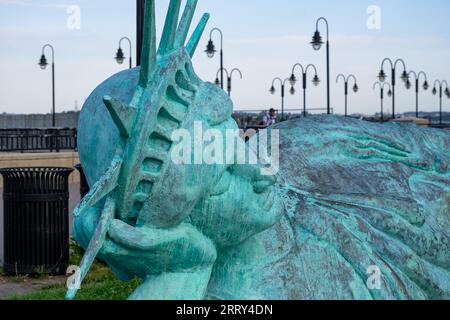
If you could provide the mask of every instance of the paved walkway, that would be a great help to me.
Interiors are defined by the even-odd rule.
[[[6,300],[16,295],[23,295],[32,293],[37,292],[42,289],[49,286],[56,285],[61,285],[66,282],[67,278],[63,276],[55,277],[48,277],[40,279],[22,278],[24,279],[11,278],[0,276],[0,300]]]

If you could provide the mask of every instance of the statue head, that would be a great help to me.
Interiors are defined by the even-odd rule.
[[[106,81],[96,89],[87,101],[82,111],[79,128],[79,150],[82,163],[92,187],[111,167],[113,159],[121,159],[114,186],[109,188],[118,203],[116,216],[132,225],[147,225],[160,228],[170,228],[188,220],[220,246],[230,246],[241,242],[251,236],[268,228],[277,222],[281,211],[275,177],[263,176],[257,165],[233,165],[225,160],[231,155],[225,153],[223,163],[210,164],[203,162],[175,163],[171,155],[176,145],[173,134],[182,131],[194,137],[199,124],[204,132],[212,129],[226,136],[225,131],[239,129],[232,118],[233,104],[227,94],[215,85],[200,80],[194,71],[191,60],[210,15],[204,15],[189,41],[185,43],[196,5],[198,0],[189,0],[178,25],[178,17],[182,0],[171,0],[160,45],[156,49],[155,14],[155,1],[148,0],[146,4],[145,27],[141,67],[119,73]],[[195,147],[194,143],[188,158],[194,160]],[[205,148],[208,143],[200,140],[200,149]]]

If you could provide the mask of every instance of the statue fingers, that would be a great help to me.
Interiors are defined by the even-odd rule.
[[[133,227],[120,220],[115,219],[112,223],[108,233],[111,239],[126,248],[138,250],[147,251],[165,243],[176,241],[181,235],[167,230],[147,227]]]
[[[130,256],[140,256],[155,262],[153,268],[157,267],[163,271],[174,271],[190,269],[202,266],[211,266],[215,262],[217,255],[215,246],[211,240],[206,237],[193,226],[187,223],[184,223],[172,229],[159,229],[148,227],[133,227],[119,220],[114,220],[109,231],[109,235],[112,241],[123,248],[128,251]]]

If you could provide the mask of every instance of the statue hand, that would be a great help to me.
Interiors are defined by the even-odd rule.
[[[109,231],[109,237],[121,249],[117,252],[124,260],[123,265],[127,265],[127,273],[137,275],[142,278],[152,275],[156,275],[162,273],[189,272],[212,267],[215,262],[217,255],[216,249],[212,241],[206,237],[193,226],[187,223],[183,223],[174,228],[168,229],[160,229],[148,227],[133,227],[119,220],[114,220],[111,225]]]

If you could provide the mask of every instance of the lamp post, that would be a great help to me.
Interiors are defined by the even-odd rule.
[[[348,115],[348,85],[350,80],[353,79],[354,81],[354,85],[352,89],[354,93],[357,93],[359,90],[359,88],[357,84],[357,80],[355,76],[352,74],[346,77],[342,74],[339,74],[336,79],[336,83],[338,83],[340,78],[343,78],[344,82],[344,86],[345,102],[345,117],[349,116]]]
[[[321,21],[325,22],[326,26],[327,37],[326,44],[326,51],[327,73],[327,114],[331,114],[330,97],[330,55],[329,32],[329,26],[328,21],[324,17],[320,17],[316,22],[316,30],[312,39],[311,45],[312,45],[314,50],[318,51],[322,48],[323,43],[321,35],[319,31],[319,22]]]
[[[428,90],[429,86],[427,79],[427,75],[422,71],[417,74],[416,72],[412,71],[408,72],[408,76],[414,75],[415,84],[416,102],[416,118],[419,118],[419,89],[420,85],[419,84],[421,74],[425,79],[423,84],[423,88],[425,91]],[[405,85],[408,90],[410,89],[412,85],[409,79],[408,79],[405,84]]]
[[[450,92],[449,90],[447,81],[445,79],[444,81],[436,80],[434,83],[434,87],[432,92],[434,96],[435,95],[437,94],[437,89],[436,84],[438,84],[439,88],[440,107],[440,112],[439,110],[440,116],[439,124],[441,125],[443,124],[442,109],[442,102],[443,90],[444,82],[446,86],[445,89],[445,93],[448,99],[449,97],[450,99]]]
[[[231,98],[232,85],[232,81],[233,75],[236,71],[239,74],[241,81],[243,77],[242,74],[242,73],[239,68],[235,68],[233,69],[232,69],[229,75],[228,80],[228,84],[227,88],[228,90],[228,94]]]
[[[381,122],[384,122],[384,92],[385,86],[388,86],[388,90],[387,94],[389,98],[390,96],[391,98],[392,94],[391,86],[388,82],[382,83],[378,81],[374,83],[373,88],[374,89],[376,89],[377,85],[380,87],[381,108]]]
[[[305,118],[307,115],[306,97],[307,81],[307,75],[309,68],[313,68],[315,72],[315,75],[312,81],[315,86],[317,86],[320,84],[320,80],[317,73],[317,69],[313,64],[309,64],[305,69],[302,64],[298,63],[293,66],[292,70],[292,74],[290,79],[290,83],[293,88],[294,86],[297,81],[297,79],[295,75],[295,70],[298,66],[301,69],[302,73],[302,77],[303,99],[303,114]]]
[[[54,61],[55,53],[54,47],[49,44],[47,44],[43,46],[42,50],[42,54],[40,60],[38,64],[42,70],[45,70],[48,65],[48,63],[45,54],[45,50],[46,48],[50,48],[52,53],[52,127],[56,127],[56,117],[55,112],[56,114],[55,105],[55,65]]]
[[[401,78],[405,83],[408,81],[409,77],[404,60],[400,59],[398,59],[394,62],[390,59],[389,58],[385,58],[382,62],[381,66],[381,70],[379,74],[378,75],[380,82],[384,82],[386,79],[386,74],[384,70],[384,66],[385,62],[389,62],[391,66],[391,75],[392,97],[392,118],[395,119],[395,96],[396,76],[396,72],[397,64],[402,62],[404,70],[401,76]]]
[[[225,68],[220,68],[219,70],[218,68],[216,75],[215,84],[220,87],[221,87],[221,80],[219,79],[219,75],[221,72],[225,72],[227,76],[228,79],[229,77],[229,73],[227,69]]]
[[[125,56],[122,49],[121,44],[123,40],[124,40],[128,41],[129,45],[129,51],[130,55],[129,60],[129,67],[131,70],[132,66],[132,44],[131,40],[127,37],[122,37],[119,42],[119,46],[118,50],[116,54],[115,60],[116,60],[118,64],[122,65],[125,59]]]
[[[215,31],[219,33],[221,41],[220,40],[221,45],[220,54],[220,67],[221,79],[220,77],[221,88],[224,89],[224,72],[223,74],[224,68],[223,47],[223,32],[218,28],[213,28],[210,33],[210,39],[208,42],[207,47],[205,51],[207,54],[208,58],[213,58],[216,52],[215,46],[213,40],[212,41],[212,36]]]
[[[136,65],[139,66],[141,65],[141,59],[143,40],[144,27],[145,7],[145,0],[137,0],[136,3]]]
[[[215,82],[216,85],[220,87],[221,83],[219,79],[219,73],[222,71],[223,71],[226,73],[227,77],[227,91],[229,96],[231,96],[232,86],[232,78],[234,73],[237,72],[239,73],[241,79],[243,78],[242,73],[239,68],[235,68],[230,72],[225,68],[222,69],[224,70],[219,69],[217,72]]]
[[[292,79],[288,78],[287,78],[283,81],[281,78],[277,77],[273,79],[272,84],[272,85],[269,91],[273,96],[276,92],[275,85],[276,80],[277,81],[280,83],[281,89],[281,102],[282,114],[281,121],[284,121],[284,104],[285,92],[285,88],[286,82],[290,81]],[[292,86],[290,91],[291,95],[295,94],[295,90],[293,86]]]

